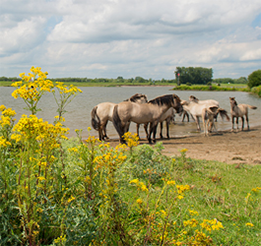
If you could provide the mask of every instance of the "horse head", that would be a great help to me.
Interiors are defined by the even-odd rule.
[[[198,102],[199,100],[199,99],[192,95],[189,97],[190,102],[191,101]]]
[[[174,103],[173,108],[178,112],[176,113],[180,113],[183,112],[183,108],[181,103],[181,99],[175,94],[171,95],[173,96],[173,101]]]
[[[237,106],[237,101],[236,103],[235,97],[229,97],[231,106]]]

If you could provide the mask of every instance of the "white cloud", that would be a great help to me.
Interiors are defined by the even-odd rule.
[[[173,71],[176,66],[204,66],[213,68],[215,77],[222,76],[227,77],[226,71],[234,77],[246,76],[260,66],[260,48],[261,26],[250,26],[261,12],[261,0],[244,1],[224,0],[185,0],[181,1],[165,0],[98,0],[56,0],[52,1],[42,0],[37,1],[31,0],[1,0],[0,30],[1,44],[0,49],[1,61],[0,75],[9,76],[17,76],[26,66],[29,71],[30,65],[41,66],[53,77],[115,77],[119,76],[128,77],[142,76],[148,78],[173,78]]]

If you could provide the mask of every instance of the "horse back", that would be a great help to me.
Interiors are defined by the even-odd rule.
[[[102,121],[106,121],[108,120],[112,121],[112,119],[113,109],[116,104],[114,103],[108,102],[104,102],[97,105],[97,114],[100,118]]]

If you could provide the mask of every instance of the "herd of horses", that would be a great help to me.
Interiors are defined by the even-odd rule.
[[[120,103],[103,102],[97,105],[91,110],[91,119],[92,127],[99,132],[99,139],[102,140],[108,139],[106,128],[108,121],[112,121],[113,124],[119,136],[121,143],[125,143],[123,136],[129,130],[130,122],[133,122],[137,124],[137,134],[139,137],[139,128],[140,124],[144,124],[144,128],[148,142],[156,142],[157,125],[160,124],[160,137],[163,138],[162,134],[163,122],[166,121],[167,134],[167,138],[169,138],[169,125],[174,119],[176,113],[183,116],[182,122],[186,116],[189,122],[189,115],[196,122],[197,130],[200,131],[200,117],[202,120],[205,137],[215,128],[216,130],[214,122],[216,121],[218,114],[229,121],[230,119],[226,110],[222,109],[217,101],[212,99],[206,100],[200,100],[194,96],[190,95],[189,100],[182,100],[175,94],[171,94],[160,96],[148,101],[147,96],[143,94],[138,93]],[[234,130],[234,122],[236,118],[237,130],[239,126],[239,116],[242,120],[242,125],[241,130],[244,130],[244,115],[246,119],[248,130],[249,130],[248,108],[252,109],[256,109],[257,107],[246,104],[237,104],[237,103],[234,97],[230,97],[232,125],[232,130]]]

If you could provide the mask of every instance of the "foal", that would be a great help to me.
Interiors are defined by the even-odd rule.
[[[241,130],[243,131],[244,127],[244,115],[245,117],[247,122],[248,130],[250,129],[249,125],[248,112],[248,108],[253,109],[257,109],[257,107],[256,106],[252,106],[247,104],[237,104],[235,97],[229,97],[230,101],[231,109],[232,127],[232,132],[234,129],[234,119],[236,118],[237,129],[238,129],[238,125],[239,121],[238,118],[241,117],[242,121],[242,126]]]

